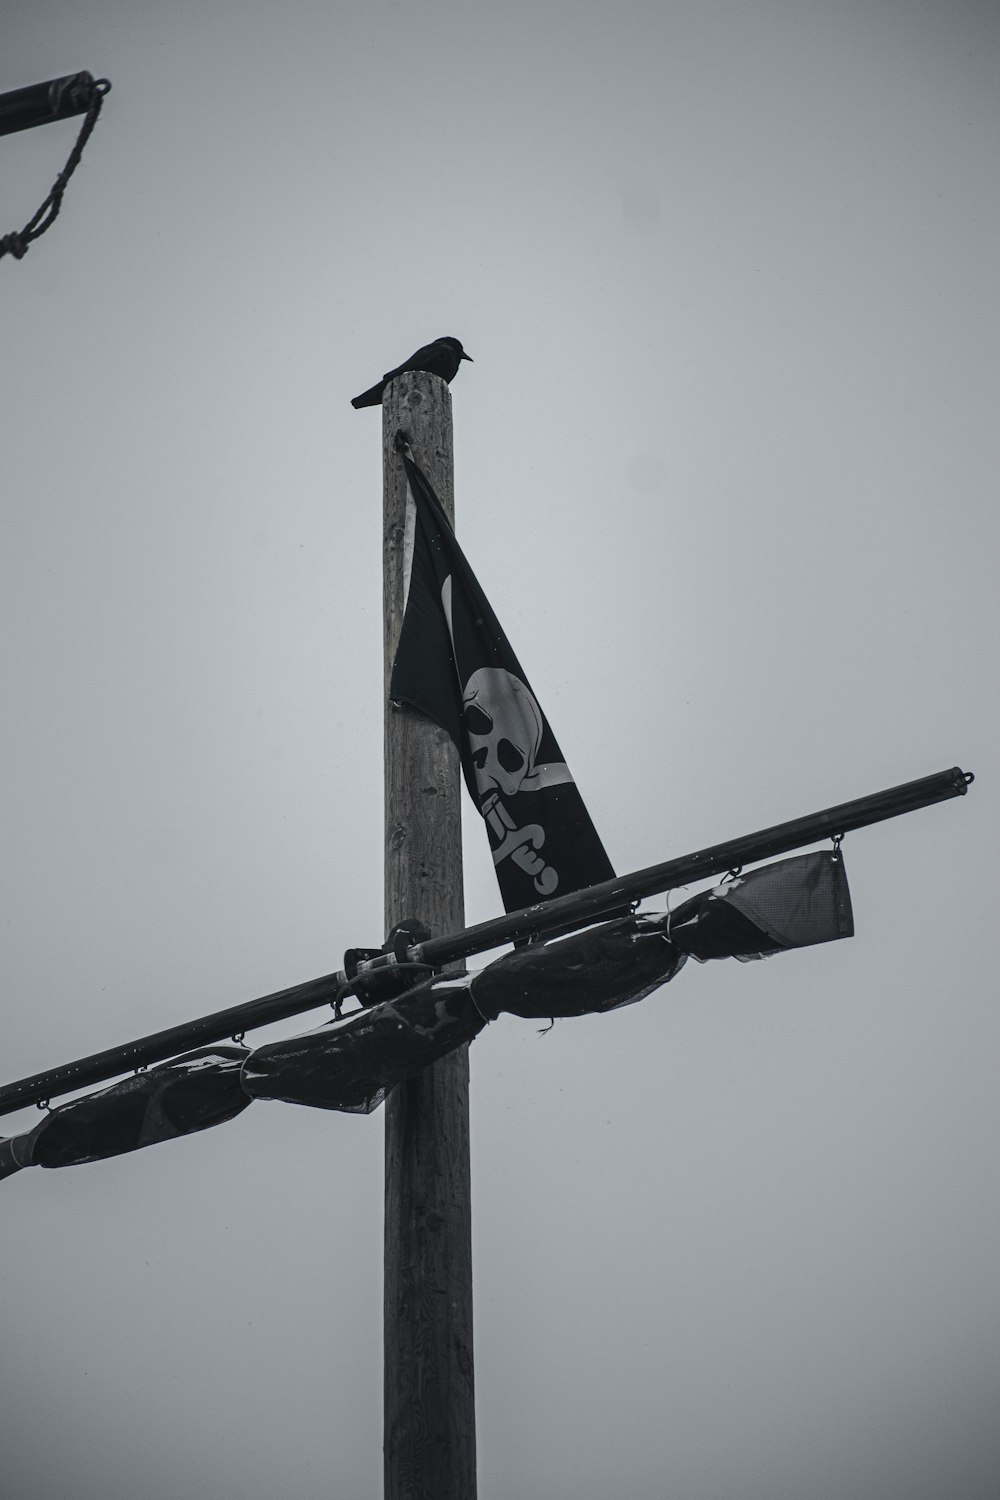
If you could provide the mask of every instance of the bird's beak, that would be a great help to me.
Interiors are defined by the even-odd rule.
[[[467,360],[470,362],[474,362],[471,356],[463,352],[460,357],[462,359]]]

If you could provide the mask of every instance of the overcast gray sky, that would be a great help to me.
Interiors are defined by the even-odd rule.
[[[549,717],[616,868],[634,868],[958,763],[978,774],[969,796],[846,839],[858,937],[763,964],[694,966],[640,1006],[554,1028],[504,1018],[471,1052],[479,1467],[481,1500],[995,1500],[1000,1490],[997,913],[996,543],[1000,13],[992,3],[701,3],[365,4],[9,0],[3,9],[0,91],[86,67],[114,86],[57,222],[20,263],[2,262],[2,1082],[339,967],[344,947],[381,941],[380,417],[348,400],[426,339],[455,333],[475,358],[454,384],[458,532]],[[260,1102],[220,1129],[99,1165],[22,1173],[0,1185],[0,1463],[9,1500],[368,1499],[381,1493],[382,1122]],[[42,200],[76,136],[70,121],[0,140],[0,233],[21,227]],[[465,876],[470,921],[500,910],[485,834],[469,808]]]

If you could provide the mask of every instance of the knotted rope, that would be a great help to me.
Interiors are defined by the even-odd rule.
[[[58,216],[66,187],[79,162],[84,148],[97,121],[105,96],[112,86],[107,79],[94,80],[92,94],[75,144],[66,163],[45,200],[23,229],[9,233],[0,238],[0,259],[9,254],[19,260],[23,258],[32,242],[47,230]]]

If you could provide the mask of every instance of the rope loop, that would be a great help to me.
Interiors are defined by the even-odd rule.
[[[45,200],[23,229],[9,233],[0,238],[0,259],[9,254],[18,260],[23,259],[31,243],[47,230],[58,216],[66,187],[78,164],[84,148],[97,121],[104,99],[111,88],[110,81],[102,78],[94,81],[90,98],[77,139],[66,163]]]

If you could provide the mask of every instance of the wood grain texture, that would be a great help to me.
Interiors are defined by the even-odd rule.
[[[476,1474],[472,1322],[471,1212],[468,1099],[468,1047],[463,1047],[394,1090],[386,1102],[385,1175],[384,1406],[385,1500],[476,1500]],[[415,459],[431,482],[451,520],[454,516],[451,401],[446,382],[424,371],[398,376],[383,395],[385,696],[385,931],[407,916],[422,919],[437,936],[465,926],[462,878],[459,756],[447,734],[425,716],[389,701],[388,686],[403,611],[403,544],[406,488],[405,471],[393,443],[398,429],[406,431]]]

